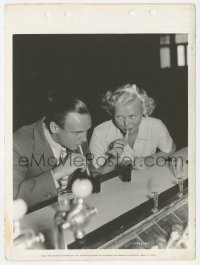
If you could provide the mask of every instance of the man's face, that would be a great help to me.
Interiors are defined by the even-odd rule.
[[[142,103],[141,101],[136,99],[135,101],[122,105],[118,105],[115,107],[114,120],[115,123],[117,127],[125,133],[128,129],[129,130],[129,134],[137,133],[142,119],[143,111]]]
[[[63,129],[59,127],[58,129],[57,136],[57,142],[64,147],[65,147],[70,150],[77,150],[78,146],[87,141],[87,133],[91,126],[91,118],[89,114],[81,114],[74,112],[70,112],[72,113],[67,114],[65,118],[65,121]]]

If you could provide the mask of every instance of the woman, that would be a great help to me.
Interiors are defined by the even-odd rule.
[[[155,104],[154,99],[150,98],[145,91],[139,88],[135,85],[126,84],[113,92],[108,91],[102,98],[102,106],[112,118],[112,119],[101,124],[94,129],[90,143],[90,150],[94,157],[93,160],[93,165],[102,173],[106,173],[114,169],[117,164],[122,163],[132,163],[133,167],[137,169],[143,169],[154,164],[160,158],[165,159],[175,152],[175,145],[166,127],[161,120],[149,117],[155,108]],[[157,149],[161,151],[156,153]]]

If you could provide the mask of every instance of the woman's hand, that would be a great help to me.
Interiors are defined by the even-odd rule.
[[[117,157],[119,158],[123,152],[125,147],[128,143],[125,139],[118,139],[114,141],[110,144],[108,152],[108,156],[109,155],[114,158],[118,158]]]

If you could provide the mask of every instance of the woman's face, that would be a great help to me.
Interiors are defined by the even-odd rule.
[[[143,113],[143,108],[142,103],[139,99],[135,99],[135,100],[131,102],[131,101],[125,104],[119,105],[121,104],[116,105],[114,115],[114,122],[117,127],[125,133],[128,129],[129,130],[129,134],[137,133],[142,119]]]

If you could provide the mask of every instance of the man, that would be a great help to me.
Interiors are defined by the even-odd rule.
[[[82,144],[82,148],[85,152],[87,145],[87,132],[91,125],[91,116],[85,104],[81,101],[72,97],[70,97],[65,100],[58,101],[54,101],[47,112],[45,118],[33,124],[23,127],[14,133],[13,141],[14,147],[13,153],[14,157],[13,162],[13,195],[14,199],[21,198],[25,200],[29,207],[48,200],[56,196],[58,192],[58,190],[66,188],[69,176],[78,168],[84,169],[86,165],[85,155],[78,153],[79,147]]]

